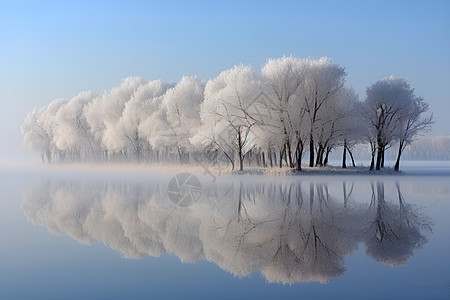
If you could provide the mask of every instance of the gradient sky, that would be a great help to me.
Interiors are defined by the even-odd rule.
[[[27,113],[35,107],[41,107],[58,98],[70,99],[82,91],[90,90],[102,92],[120,84],[121,79],[130,76],[143,76],[148,80],[159,79],[172,82],[178,81],[182,75],[196,75],[203,79],[213,78],[222,71],[239,63],[248,64],[259,70],[268,59],[288,55],[317,58],[327,56],[345,68],[348,74],[347,85],[353,87],[364,101],[366,88],[378,80],[391,75],[408,77],[412,87],[429,102],[436,121],[432,135],[450,135],[450,1],[224,1],[220,3],[205,1],[8,1],[0,0],[0,100],[3,107],[0,111],[0,162],[19,160],[37,156],[23,149],[20,128]]]

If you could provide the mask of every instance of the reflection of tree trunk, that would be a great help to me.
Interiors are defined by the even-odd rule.
[[[398,183],[397,179],[395,183],[398,196],[399,201],[399,205],[402,210],[404,209],[404,200],[402,194],[400,190],[399,181]]]
[[[239,187],[238,205],[237,210],[238,221],[240,221],[241,220],[243,204],[242,199],[243,189],[242,182],[240,182]]]
[[[383,219],[384,213],[385,200],[384,195],[384,183],[380,182],[377,182],[377,214],[375,224],[376,222],[376,237],[378,241],[378,242],[382,242],[383,239],[385,235],[387,229]]]
[[[348,200],[350,197],[353,191],[354,187],[354,183],[353,181],[349,192],[347,194],[347,190],[346,183],[347,182],[343,181],[342,184],[344,200],[344,207],[347,207]]]

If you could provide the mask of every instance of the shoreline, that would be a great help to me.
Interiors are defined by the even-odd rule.
[[[344,169],[342,167],[331,165],[323,167],[313,167],[303,166],[301,171],[285,167],[281,168],[277,167],[268,168],[258,167],[246,167],[243,171],[233,170],[228,166],[213,166],[188,164],[184,165],[174,164],[160,164],[156,163],[150,164],[144,163],[140,164],[136,163],[74,163],[45,165],[37,163],[9,164],[0,164],[0,171],[22,171],[34,173],[39,172],[52,173],[67,172],[100,173],[128,174],[147,173],[169,174],[186,173],[190,173],[202,176],[241,175],[256,176],[284,176],[288,177],[305,176],[393,176],[420,175],[423,171],[423,175],[450,175],[450,162],[444,161],[449,167],[446,166],[436,174],[432,172],[436,167],[430,166],[423,166],[424,162],[420,161],[415,169],[409,166],[404,168],[407,170],[394,171],[393,167],[388,166],[380,170],[374,170],[370,171],[368,166],[358,166],[354,167],[350,166]]]

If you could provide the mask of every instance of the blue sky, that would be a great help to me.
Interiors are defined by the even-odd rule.
[[[266,59],[288,55],[317,58],[327,56],[347,69],[347,85],[355,89],[363,101],[366,88],[381,78],[392,75],[408,77],[417,94],[428,100],[437,120],[432,135],[450,135],[450,122],[447,115],[450,111],[450,1],[226,1],[219,3],[204,1],[6,1],[0,0],[0,100],[3,106],[0,115],[0,160],[20,159],[29,152],[22,149],[20,127],[28,111],[45,105],[56,98],[70,98],[82,91],[90,90],[101,92],[119,84],[122,78],[139,75],[149,80],[161,78],[166,81],[178,81],[182,75],[196,75],[204,79],[214,78],[222,71],[239,63],[248,64],[258,70],[264,65]]]

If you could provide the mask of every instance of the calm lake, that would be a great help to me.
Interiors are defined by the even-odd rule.
[[[0,238],[0,299],[165,299],[182,298],[205,299],[283,299],[287,298],[322,299],[450,299],[450,169],[448,164],[424,164],[406,165],[404,174],[397,176],[350,175],[346,176],[276,176],[224,175],[155,173],[151,171],[125,171],[66,169],[0,169]]]

